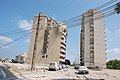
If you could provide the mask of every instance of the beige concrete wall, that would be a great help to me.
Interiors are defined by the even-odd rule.
[[[90,32],[89,27],[89,21],[88,23],[89,18],[85,18],[84,21],[85,25],[84,23],[84,39],[85,37],[84,41],[85,39],[84,43],[85,41],[84,46],[85,46],[84,49],[84,57],[85,65],[88,66],[89,66],[90,63],[89,60],[90,62],[89,57],[90,57],[89,54],[90,54],[89,51],[89,46],[90,48],[89,41],[89,36],[90,38],[89,34],[90,36],[89,30]],[[85,16],[89,15],[87,14],[83,15]]]
[[[32,29],[32,32],[30,42],[29,48],[27,56],[26,63],[31,64],[32,54],[33,56],[32,52],[33,54],[33,49],[35,40],[35,36],[36,32],[35,29]],[[34,25],[38,25],[36,24],[37,22],[36,23],[37,19],[38,18],[34,17],[34,21],[32,27],[33,28],[37,27]]]
[[[93,52],[94,50],[94,55],[92,59],[94,60],[92,60],[94,63],[89,62],[91,61],[90,58],[90,37],[93,37],[91,36],[90,35],[90,20],[89,22],[90,17],[84,18],[86,17],[83,17],[84,23],[82,26],[84,26],[84,28],[81,28],[85,31],[81,33],[85,35],[83,37],[85,38],[83,42],[84,42],[84,47],[83,45],[84,51],[83,55],[84,59],[84,62],[85,66],[91,67],[94,66],[98,66],[104,68],[106,67],[105,52],[105,42],[104,27],[104,22],[102,13],[96,10],[92,10],[94,11],[93,13],[97,12],[98,13],[100,14],[95,14],[93,15],[94,21],[94,25],[93,23],[94,29],[94,37],[93,35],[94,41],[94,47]],[[89,11],[85,13],[84,16],[86,16],[90,14]],[[97,16],[102,16],[98,19],[95,18],[97,17],[99,17]]]
[[[49,30],[50,35],[49,33],[49,40],[48,38],[49,43],[48,44],[47,53],[46,52],[45,57],[47,55],[47,58],[43,58],[41,57],[43,56],[41,52],[40,54],[40,58],[41,56],[40,63],[41,64],[49,64],[51,62],[59,62],[59,49],[60,41],[59,36],[60,36],[57,32],[58,30],[56,29],[58,28]]]
[[[39,32],[37,40],[37,50],[35,64],[36,64],[40,62],[40,53],[42,49],[43,45],[44,34],[43,36],[44,32],[44,26],[46,26],[45,22],[46,18],[47,17],[40,17],[40,23],[38,32]],[[26,63],[31,64],[32,62],[33,51],[34,47],[35,37],[36,33],[36,29],[38,22],[38,17],[35,17],[34,20],[32,27],[33,27],[33,31],[31,36],[29,48],[27,56],[27,60]]]
[[[104,24],[103,15],[101,14],[100,13],[101,17],[101,18],[97,20],[95,20],[94,25],[94,38],[95,42],[94,40],[95,45],[94,43],[95,48],[94,50],[95,54],[94,52],[95,56],[94,54],[95,63],[95,66],[99,66],[105,68],[106,67],[106,63],[105,52],[105,39],[104,28]],[[96,16],[98,15],[94,16],[94,17],[98,17]]]
[[[56,23],[55,20],[51,20],[51,24],[50,22],[48,26],[48,20],[50,20],[50,18],[46,16],[42,16],[41,18],[40,16],[39,32],[38,30],[39,35],[38,33],[37,43],[36,56],[35,64],[38,65],[45,64],[49,64],[51,62],[55,62],[59,63],[60,59],[60,52],[61,40],[62,32],[61,34],[61,29],[65,30],[63,29],[67,27],[65,26],[62,27],[59,23],[58,25],[57,21]],[[30,64],[31,64],[32,60],[34,46],[35,38],[36,31],[34,31],[31,36],[30,44],[28,53],[27,58],[27,63]],[[49,33],[47,41],[50,42],[47,44],[48,48],[47,46],[47,51],[43,56],[43,54],[42,50],[43,52],[44,37],[45,29],[47,29],[47,26],[49,30],[48,31]],[[37,18],[39,17],[36,17],[34,23],[33,22],[33,27],[36,27],[37,23]],[[42,57],[45,56],[44,58]]]

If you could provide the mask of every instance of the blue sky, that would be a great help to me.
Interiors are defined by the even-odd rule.
[[[34,16],[38,14],[40,12],[45,12],[45,14],[51,17],[53,17],[57,20],[59,21],[63,21],[73,17],[81,14],[85,12],[91,8],[93,8],[97,7],[102,4],[107,2],[110,0],[0,0],[0,33],[1,33],[12,30],[18,29],[32,25],[32,21]],[[107,53],[107,56],[106,54],[107,60],[114,59],[120,59],[120,19],[120,15],[115,14],[115,15],[105,18],[106,37],[107,43],[106,41],[107,46],[106,46],[108,55]],[[74,62],[75,58],[76,57],[77,57],[79,53],[79,46],[80,26],[76,26],[78,27],[70,28],[68,30],[67,49],[67,58]],[[13,58],[17,55],[28,51],[29,42],[30,34],[29,36],[25,38],[7,46],[2,48],[0,48],[0,56],[3,57]],[[21,35],[23,34],[21,33],[17,34],[11,34],[13,35],[5,34],[4,36],[0,36],[0,45],[2,45],[6,43],[14,40]],[[23,33],[27,33],[29,32],[25,32]]]

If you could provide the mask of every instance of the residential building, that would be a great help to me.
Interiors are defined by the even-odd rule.
[[[49,64],[51,62],[63,63],[65,62],[66,50],[66,46],[67,30],[67,26],[62,23],[60,23],[55,20],[54,19],[47,16],[41,13],[40,16],[40,18],[38,22],[38,16],[35,16],[34,20],[33,25],[32,27],[34,28],[32,34],[30,42],[29,50],[27,56],[27,63],[30,64],[32,63],[33,56],[33,52],[35,49],[35,54],[34,59],[35,57],[35,63],[36,65],[43,64]],[[37,33],[35,28],[39,25],[39,28]],[[38,36],[36,37],[35,38],[36,34],[36,32]],[[36,43],[35,41],[36,39]]]
[[[81,22],[81,26],[80,41],[80,62],[81,60],[80,64],[82,65],[86,65],[84,66],[90,67],[92,68],[98,66],[96,67],[105,68],[106,66],[105,50],[105,35],[104,28],[105,30],[104,25],[104,21],[103,17],[104,17],[102,13],[99,11],[95,9],[90,9],[90,10],[83,14]]]

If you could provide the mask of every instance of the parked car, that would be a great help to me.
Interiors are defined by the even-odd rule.
[[[79,65],[75,65],[74,68],[75,69],[79,69]]]
[[[62,64],[62,69],[64,69],[68,67],[64,64]]]
[[[11,72],[5,67],[1,65],[0,66],[0,80],[21,80],[19,79]]]
[[[70,67],[68,66],[70,65],[66,65],[66,68]]]
[[[77,72],[77,74],[89,74],[89,71],[87,67],[85,66],[79,66],[79,68]]]
[[[98,66],[96,66],[95,65],[94,70],[100,70],[102,69]]]
[[[62,69],[62,65],[60,63],[59,65],[59,70],[61,70]]]
[[[59,64],[58,66],[57,62],[51,62],[49,65],[49,70],[55,70],[55,71],[59,70]]]

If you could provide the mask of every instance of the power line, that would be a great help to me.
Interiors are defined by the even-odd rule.
[[[14,33],[18,31],[19,32],[26,31],[32,28],[29,28],[32,26],[29,26],[24,28],[18,29],[17,29],[5,32],[0,33],[1,34],[7,34]]]
[[[13,30],[1,33],[0,36],[6,36],[15,37],[17,34],[17,36],[23,33],[27,33],[25,32],[30,31],[36,28],[36,27],[31,28],[29,27],[25,27],[25,28]],[[40,28],[40,29],[44,30],[41,28]],[[43,26],[42,24],[41,26]],[[25,30],[24,31],[24,29],[25,29]]]
[[[101,5],[97,7],[96,8],[96,9],[100,9],[105,7],[109,5],[110,4],[114,3],[115,2],[119,0],[110,0],[110,1]]]
[[[65,21],[66,25],[67,24],[78,21],[79,20],[81,20],[83,15],[80,17],[79,15],[79,17],[75,19],[75,18],[68,21]],[[115,4],[109,7],[102,10],[101,10],[102,13],[103,11],[103,13],[113,9],[114,11],[114,9],[118,3],[116,4]],[[96,15],[101,13],[99,13],[100,11],[99,11],[96,11],[92,14]],[[85,16],[83,17],[85,18],[89,18],[89,15]]]
[[[104,8],[102,7],[104,5],[104,7],[107,6],[117,1],[118,0],[112,0],[108,2],[102,5],[101,4],[101,8],[98,9],[100,9]],[[82,13],[81,15],[76,16],[67,20],[66,20],[62,22],[66,22],[65,23],[73,20],[77,18],[81,18],[82,17]],[[107,11],[104,9],[103,10],[103,11]],[[116,5],[115,3],[114,7]],[[97,9],[99,8],[95,8]],[[111,5],[111,7],[112,7],[112,6]],[[101,11],[102,11],[102,10],[101,10]]]
[[[19,35],[21,35],[27,33],[27,32],[26,33],[23,29],[23,31],[21,31],[10,33],[6,35],[7,34],[0,34],[0,36],[4,36],[17,37]],[[35,28],[32,28],[26,31],[31,31],[31,30]]]
[[[62,1],[62,2],[59,0],[60,1],[57,0],[56,5],[53,5],[55,6],[51,9],[54,10],[53,13],[57,12],[58,9],[62,6],[66,4],[69,0]]]
[[[61,5],[60,8],[58,7],[55,9],[53,10],[55,10],[54,13],[58,13],[58,11],[60,11],[71,3],[72,0],[66,0],[68,1],[64,2],[65,3]]]
[[[105,16],[106,16],[109,15],[107,16],[112,15],[110,13],[111,11],[115,13],[117,11],[113,10],[109,10],[106,12],[102,14]],[[82,20],[82,16],[81,18],[73,21],[74,22],[70,22],[73,23],[76,24],[74,23],[80,23],[80,19],[81,21]],[[96,16],[101,16],[100,12],[99,15]],[[110,12],[109,13],[109,14],[106,13]],[[87,16],[83,17],[86,18],[86,17]],[[87,18],[89,18],[88,15]],[[89,21],[90,20],[86,21],[89,22]],[[94,14],[94,13],[93,12],[93,14]],[[69,24],[68,23],[68,25],[69,25]],[[79,21],[79,22],[78,22],[78,21]]]
[[[112,10],[107,12],[107,13],[104,13],[103,15],[100,15],[95,18],[94,18],[94,22],[95,20],[99,20],[102,17],[104,18],[114,15],[116,13],[116,11],[113,11]],[[67,28],[77,27],[76,26],[82,25],[80,24],[80,19],[79,22],[78,21],[74,24],[73,25],[69,25],[70,27]],[[83,21],[84,23],[88,23],[89,22],[89,20],[88,21]],[[104,15],[104,16],[103,16]]]
[[[14,32],[10,34],[5,35],[7,34],[0,34],[0,36],[7,36],[17,38],[19,36],[21,36],[25,34],[26,33],[24,29],[23,31]],[[36,28],[36,27],[26,30],[29,31],[29,32]],[[27,31],[27,33],[28,33],[28,32]],[[1,41],[2,41],[2,40],[1,39]]]
[[[21,36],[25,34],[26,33],[22,33],[20,34],[16,34],[11,36],[5,35],[0,35],[1,36],[8,37],[14,39],[19,37],[17,36]],[[2,38],[0,41],[3,41]]]
[[[2,48],[12,43],[13,43],[22,39],[30,34],[31,34],[31,32],[27,34],[25,34],[22,36],[18,38],[11,42],[5,44],[1,46],[0,47],[1,48]]]
[[[67,3],[65,4],[67,5],[62,6],[60,10],[59,9],[60,14],[60,18],[61,17],[65,15],[65,13],[63,13],[63,9],[64,10],[70,7],[70,3],[71,4],[73,0],[71,0]]]
[[[12,33],[10,34],[14,33],[13,34],[17,32],[18,31],[22,32],[25,31],[29,30],[29,29],[31,26],[26,27],[21,29],[18,29],[6,32],[0,33],[1,34],[7,34]],[[78,15],[78,16],[71,18],[66,21],[63,22],[67,22],[72,21],[74,22],[80,20],[82,18],[79,16],[83,16],[82,15]],[[104,5],[105,8],[105,6],[109,6],[108,5],[113,3],[117,1],[118,0],[112,0],[110,1],[102,5],[101,6],[103,6]],[[109,7],[102,10],[100,11],[108,11],[106,10],[110,9],[116,5],[116,4]],[[95,14],[97,13],[99,12],[95,12]],[[99,8],[100,6],[98,7],[96,8],[98,8],[101,9]],[[100,8],[104,8],[102,7]],[[67,2],[68,4],[68,1]],[[87,17],[88,17],[88,16],[87,15]],[[79,19],[76,19],[77,18]],[[74,21],[74,19],[75,19],[75,20]],[[28,28],[28,29],[27,29],[27,28]]]
[[[81,25],[81,23],[79,22],[75,23],[77,24],[69,25],[71,26],[66,28],[70,28],[75,27]],[[113,12],[109,14],[106,16],[108,17],[116,13],[117,12]],[[102,16],[98,17],[95,19],[94,18],[94,22],[95,20],[99,20],[101,17]],[[86,23],[90,22],[88,21],[84,22]]]

